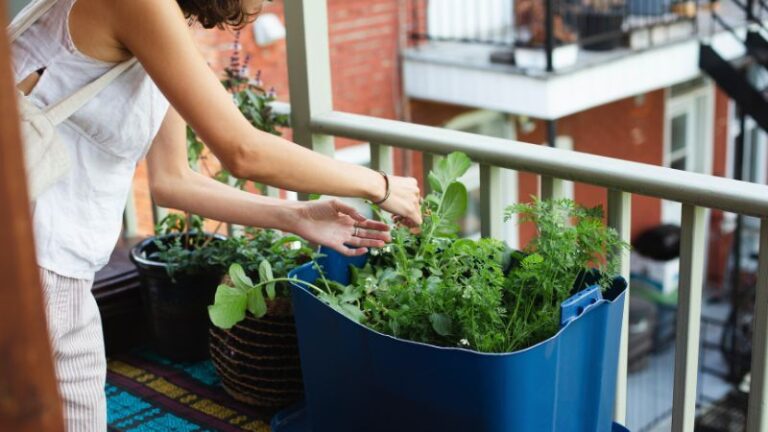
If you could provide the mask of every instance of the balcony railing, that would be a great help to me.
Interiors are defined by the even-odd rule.
[[[481,0],[469,2],[458,0],[409,0],[409,35],[414,45],[427,41],[435,41],[493,45],[501,48],[492,57],[493,61],[516,64],[522,68],[532,67],[531,58],[538,50],[544,60],[546,70],[551,71],[575,61],[577,48],[589,51],[608,51],[620,48],[638,49],[694,36],[697,32],[697,1],[687,0]]]
[[[333,136],[371,141],[371,160],[375,168],[391,169],[393,147],[422,151],[427,155],[443,155],[455,150],[464,152],[481,165],[482,213],[482,233],[487,236],[500,236],[501,224],[496,215],[500,214],[501,168],[537,173],[542,176],[542,196],[555,197],[561,194],[564,180],[577,181],[606,188],[609,222],[628,242],[631,228],[630,206],[632,194],[646,195],[682,203],[682,233],[679,296],[674,383],[673,432],[693,431],[695,415],[700,332],[699,328],[704,269],[706,209],[712,208],[761,218],[759,270],[755,317],[748,432],[768,431],[766,371],[768,362],[768,187],[654,166],[493,138],[334,111],[332,101],[326,0],[297,0],[286,3],[292,122],[295,142],[331,156],[334,151]],[[623,422],[626,414],[626,397],[627,313],[625,313],[624,336],[621,350],[615,414],[617,421]],[[622,274],[629,277],[629,255],[622,255]]]

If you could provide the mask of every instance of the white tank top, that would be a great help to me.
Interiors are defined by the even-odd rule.
[[[169,104],[138,61],[57,129],[60,137],[70,152],[72,167],[68,175],[37,199],[33,216],[38,262],[40,266],[61,275],[76,278],[92,278],[94,273],[106,264],[120,234],[123,213],[137,163],[144,157],[166,114]],[[37,70],[46,69],[29,98],[40,107],[57,102],[105,73],[115,65],[86,56],[77,50],[69,32],[69,13],[76,0],[60,0],[12,44],[12,57],[15,80],[19,82]]]

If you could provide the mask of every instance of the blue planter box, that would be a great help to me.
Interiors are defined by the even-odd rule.
[[[614,287],[602,297],[596,287],[582,292],[564,304],[563,327],[555,336],[528,349],[506,354],[484,354],[457,348],[445,348],[399,339],[373,331],[346,318],[323,303],[301,285],[293,285],[292,292],[306,396],[306,412],[283,413],[275,418],[275,431],[310,430],[314,432],[404,431],[549,432],[608,432],[616,430],[612,420],[621,325],[626,282],[618,278]],[[320,262],[328,277],[344,284],[349,281],[349,265],[363,266],[366,257],[350,259],[327,250]],[[293,271],[291,276],[313,283],[319,276],[311,262]],[[290,417],[312,425],[307,429],[291,429]]]

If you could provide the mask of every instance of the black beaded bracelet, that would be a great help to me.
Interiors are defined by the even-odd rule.
[[[384,197],[379,201],[373,202],[372,200],[372,204],[377,205],[383,204],[390,196],[391,192],[389,179],[387,173],[381,170],[379,172],[383,177],[385,181],[386,192],[385,193]]]

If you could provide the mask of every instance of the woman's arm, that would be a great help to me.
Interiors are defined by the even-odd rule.
[[[368,247],[382,247],[390,238],[386,224],[368,220],[352,208],[336,200],[320,202],[293,202],[247,193],[190,170],[187,160],[184,121],[172,107],[166,117],[148,155],[150,186],[154,200],[161,206],[181,209],[213,219],[243,225],[277,229],[297,234],[313,242],[331,247],[348,255],[364,254]]]
[[[256,129],[243,117],[198,50],[181,11],[175,0],[120,0],[114,2],[113,21],[118,40],[137,57],[169,101],[229,170],[236,176],[294,191],[364,198],[374,201],[380,200],[385,195],[385,182],[381,175],[367,168],[340,162]],[[387,211],[421,222],[418,187],[414,179],[392,176],[390,180],[391,196],[382,206]]]

